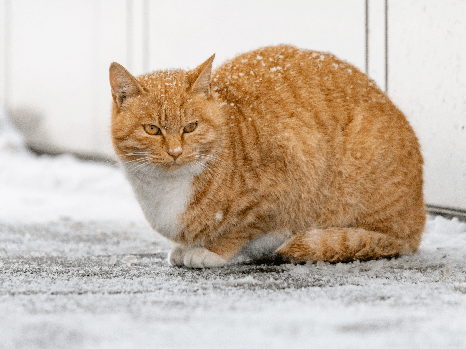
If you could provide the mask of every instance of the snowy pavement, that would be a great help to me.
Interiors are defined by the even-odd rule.
[[[24,151],[0,151],[0,348],[424,348],[466,348],[466,223],[437,217],[429,218],[419,253],[398,259],[333,265],[324,263],[298,265],[288,264],[235,265],[212,270],[193,270],[169,267],[165,259],[171,244],[153,233],[145,221],[127,183],[118,169],[110,165],[82,162],[70,157],[36,157]]]

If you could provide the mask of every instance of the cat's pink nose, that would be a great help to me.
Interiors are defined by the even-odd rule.
[[[177,159],[182,153],[182,148],[180,147],[176,147],[178,148],[170,149],[168,151],[169,155],[173,157],[176,161],[176,157]]]

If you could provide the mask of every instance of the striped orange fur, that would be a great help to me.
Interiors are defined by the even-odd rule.
[[[170,264],[191,267],[214,267],[224,265],[244,255],[256,259],[278,254],[296,261],[347,261],[399,256],[417,251],[425,223],[423,192],[422,158],[418,141],[406,118],[372,80],[353,66],[329,54],[282,45],[263,48],[237,56],[212,72],[212,57],[192,71],[176,70],[158,71],[135,78],[119,64],[113,63],[110,68],[110,82],[113,96],[112,131],[113,145],[145,214],[154,229],[176,243],[169,257]]]

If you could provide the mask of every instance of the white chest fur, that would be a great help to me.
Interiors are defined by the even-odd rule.
[[[130,167],[128,167],[123,164],[127,177],[131,184],[141,207],[152,228],[165,237],[169,239],[173,239],[179,230],[178,216],[185,211],[190,197],[192,185],[196,172],[187,167],[173,172],[166,172],[161,170],[154,166],[142,169],[136,172],[130,171]]]

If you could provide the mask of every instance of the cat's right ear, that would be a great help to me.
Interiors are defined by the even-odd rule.
[[[210,96],[211,75],[212,69],[212,63],[216,55],[214,54],[202,64],[193,70],[188,78],[190,85],[190,91],[194,93],[201,93],[207,95],[205,96]]]
[[[109,71],[109,77],[111,88],[112,96],[115,103],[117,104],[118,108],[122,107],[128,99],[135,97],[143,93],[144,89],[138,82],[124,67],[114,61],[110,66]]]

